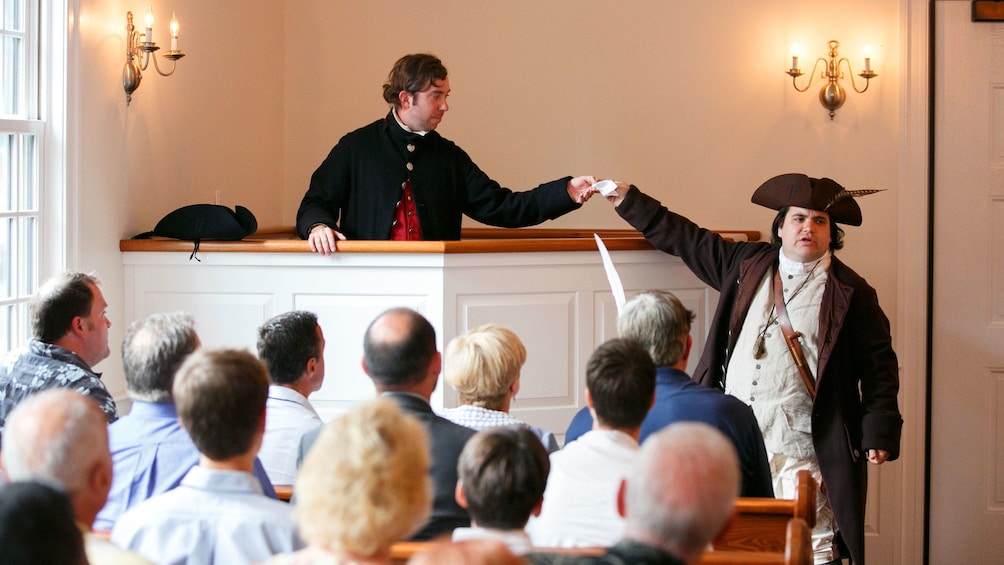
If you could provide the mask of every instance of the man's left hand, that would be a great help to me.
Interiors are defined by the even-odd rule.
[[[597,182],[595,177],[591,176],[579,176],[571,179],[567,184],[567,190],[570,197],[573,201],[579,204],[583,204],[594,194],[599,191],[593,185]]]
[[[869,449],[867,456],[868,461],[879,466],[887,460],[889,456],[889,452],[883,450]]]

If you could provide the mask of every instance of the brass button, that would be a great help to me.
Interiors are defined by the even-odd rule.
[[[410,143],[406,146],[406,147],[409,152],[414,152],[415,150],[415,145]]]
[[[406,165],[407,170],[412,171],[414,167],[412,163],[410,162],[409,161]]]

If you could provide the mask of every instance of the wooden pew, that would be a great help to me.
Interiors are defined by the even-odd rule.
[[[801,518],[810,530],[815,525],[816,513],[816,484],[809,471],[799,471],[796,480],[796,494],[794,499],[739,498],[736,503],[736,513],[733,522],[720,538],[713,543],[715,550],[729,550],[771,552],[784,552],[788,523],[793,518]]]
[[[710,550],[703,553],[699,562],[702,565],[811,565],[813,561],[811,542],[811,529],[803,518],[790,518],[785,526],[784,541],[779,551],[749,550]],[[402,541],[394,544],[391,549],[391,559],[393,564],[404,565],[411,556],[427,549],[435,542],[424,542]],[[598,547],[586,547],[584,548],[535,548],[535,551],[543,553],[579,556],[598,556],[605,553],[606,548]]]
[[[813,553],[811,543],[811,528],[803,518],[790,518],[785,527],[785,544],[781,551],[737,550],[716,550],[704,552],[699,562],[702,565],[811,565],[813,561]]]
[[[273,487],[279,500],[289,502],[291,498],[293,489],[293,485],[273,485]]]

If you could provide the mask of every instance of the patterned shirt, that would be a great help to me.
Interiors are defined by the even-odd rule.
[[[0,435],[7,418],[16,405],[32,394],[51,388],[67,388],[89,397],[96,401],[111,423],[117,419],[117,412],[115,402],[100,379],[101,375],[96,373],[75,353],[59,346],[31,339],[26,346],[9,352],[0,364]]]
[[[488,409],[471,405],[462,405],[457,407],[442,409],[438,415],[459,425],[479,431],[496,427],[517,425],[526,427],[540,439],[548,453],[553,453],[559,449],[558,443],[552,432],[527,424],[517,419],[506,412]]]

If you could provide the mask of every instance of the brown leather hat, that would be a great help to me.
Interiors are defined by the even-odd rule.
[[[790,173],[776,176],[763,183],[754,193],[750,200],[754,203],[777,211],[786,206],[793,206],[825,212],[830,216],[831,221],[841,224],[859,226],[862,222],[861,210],[854,198],[882,191],[873,189],[848,191],[836,182],[828,178],[816,179],[800,173]]]

